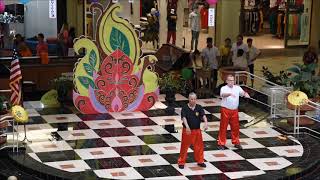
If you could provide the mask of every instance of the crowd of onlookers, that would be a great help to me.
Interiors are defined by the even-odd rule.
[[[25,40],[25,38],[20,34],[16,34],[15,37],[13,48],[18,52],[21,57],[29,57],[34,55],[39,56],[43,58],[47,57],[49,53],[49,44],[53,44],[55,48],[53,53],[59,56],[67,56],[68,54],[68,49],[73,47],[73,40],[74,40],[76,36],[74,26],[69,29],[67,24],[64,24],[61,29],[56,38],[47,38],[46,41],[43,33],[39,33],[36,37]],[[31,46],[34,41],[36,44],[35,49]]]

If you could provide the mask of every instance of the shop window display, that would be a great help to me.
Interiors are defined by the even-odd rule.
[[[261,38],[262,41],[266,42],[262,48],[279,47],[279,42],[282,47],[294,45],[308,45],[309,41],[310,22],[310,12],[312,0],[242,0],[241,12],[240,21],[240,32],[246,36],[253,36],[257,39]]]

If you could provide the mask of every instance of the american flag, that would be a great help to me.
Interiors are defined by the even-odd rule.
[[[18,53],[14,50],[13,54],[13,58],[11,64],[10,76],[10,80],[9,84],[11,91],[11,97],[10,99],[12,106],[21,104],[21,82],[22,76],[19,63]]]

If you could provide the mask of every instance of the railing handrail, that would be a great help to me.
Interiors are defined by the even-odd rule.
[[[290,87],[285,87],[272,82],[265,79],[259,76],[258,76],[246,71],[236,71],[235,74],[235,79],[237,84],[240,79],[238,78],[241,76],[249,77],[253,77],[257,79],[261,80],[271,85],[273,85],[273,86],[269,88],[272,90],[280,90],[289,94],[290,93],[293,91],[288,89],[290,89]],[[316,122],[320,122],[320,120],[316,119],[315,118],[308,115],[300,115],[300,107],[296,106],[295,110],[294,119],[295,120],[294,127],[294,133],[300,133],[299,129],[307,129],[318,134],[320,134],[320,132],[318,132],[307,127],[300,127],[300,123],[298,122],[301,116],[307,117]],[[320,112],[320,104],[312,101],[308,99],[305,105],[311,107],[315,110],[319,110]],[[273,110],[275,109],[279,109],[274,106],[278,103],[271,103],[270,108],[270,113],[274,115],[277,113]],[[266,104],[258,100],[255,100],[255,101],[265,105]],[[272,93],[271,94],[271,99],[275,98],[274,97]],[[260,92],[260,91],[255,89],[252,87],[253,90]],[[297,115],[297,108],[299,109],[298,112],[299,111]],[[265,96],[267,94],[263,93],[261,94],[265,94]],[[270,97],[270,95],[268,95],[266,96]]]

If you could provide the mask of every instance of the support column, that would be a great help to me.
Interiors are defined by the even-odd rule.
[[[240,14],[241,4],[240,0],[230,0],[224,1],[220,0],[222,1],[218,1],[217,7],[216,30],[216,45],[218,46],[224,43],[224,39],[228,37],[232,39],[232,42],[235,42],[236,38],[236,37],[239,33],[239,18]]]
[[[158,0],[158,6],[160,13],[160,19],[159,17],[160,24],[159,41],[160,41],[159,44],[159,49],[162,45],[162,44],[166,43],[167,31],[167,1],[162,0]]]
[[[313,0],[312,7],[311,21],[310,38],[310,45],[314,46],[315,47],[319,50],[320,49],[319,45],[320,37],[320,25],[319,27],[320,21],[320,10],[319,12],[320,6],[320,1],[318,0]]]

